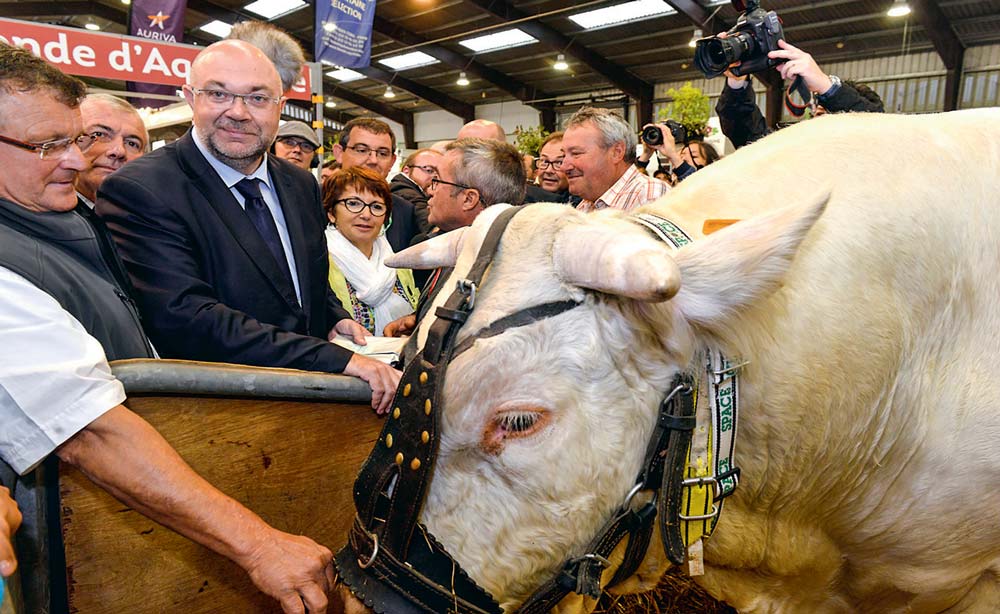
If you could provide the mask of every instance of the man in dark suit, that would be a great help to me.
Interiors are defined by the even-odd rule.
[[[333,153],[336,159],[345,169],[357,166],[362,166],[370,169],[386,180],[396,158],[396,137],[387,123],[369,116],[349,120],[341,132],[339,142],[333,146]],[[413,204],[405,199],[393,194],[391,223],[387,225],[385,235],[394,251],[398,252],[408,247],[418,231]]]
[[[341,307],[327,284],[328,258],[324,235],[325,221],[317,183],[307,172],[265,153],[275,138],[284,98],[275,65],[257,48],[243,41],[226,40],[207,47],[194,61],[184,95],[193,110],[194,128],[179,140],[135,161],[104,181],[98,193],[97,210],[111,230],[134,285],[147,332],[162,356],[167,357],[335,372],[361,377],[373,387],[373,408],[385,412],[401,374],[386,365],[327,342],[328,337],[341,333],[362,342],[364,331]]]
[[[400,173],[396,175],[390,183],[390,189],[393,195],[399,196],[413,204],[418,233],[426,235],[433,229],[428,221],[428,210],[427,205],[429,197],[428,192],[431,180],[437,176],[438,166],[443,154],[433,149],[426,148],[414,151],[403,161]]]

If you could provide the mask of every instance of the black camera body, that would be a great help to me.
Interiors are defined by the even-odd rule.
[[[662,130],[654,124],[643,129],[641,136],[642,141],[646,144],[652,147],[661,145],[664,141],[664,136]],[[664,123],[669,128],[675,144],[687,142],[687,132],[684,126],[674,120],[670,119]]]
[[[784,38],[782,25],[776,13],[762,9],[758,0],[746,0],[746,10],[739,18],[735,26],[727,32],[727,38],[709,37],[697,40],[694,61],[696,67],[709,79],[720,75],[734,62],[741,62],[738,66],[731,69],[732,73],[739,76],[760,71],[778,64],[783,60],[775,60],[768,57],[768,52],[780,49],[778,42]],[[738,10],[744,4],[738,0],[732,0]]]

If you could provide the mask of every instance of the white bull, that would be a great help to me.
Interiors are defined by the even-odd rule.
[[[707,346],[751,362],[743,371],[740,434],[736,448],[742,478],[705,550],[705,574],[695,581],[742,612],[1000,612],[1000,469],[1000,111],[991,110],[918,117],[885,115],[829,116],[780,132],[694,175],[664,199],[646,208],[674,221],[697,241],[673,253],[618,211],[585,215],[559,205],[533,205],[513,219],[460,338],[520,308],[550,301],[580,298],[582,307],[481,341],[452,362],[446,381],[440,453],[421,519],[472,576],[511,611],[573,554],[579,554],[632,487],[659,403],[673,376]],[[467,271],[496,209],[487,209],[466,233],[452,233],[397,255],[396,266],[455,265],[457,275]],[[648,590],[667,566],[660,548],[652,548],[639,573],[625,589]],[[704,238],[705,219],[746,219]],[[594,603],[578,599],[560,611],[587,610]],[[431,315],[417,331],[425,338]]]

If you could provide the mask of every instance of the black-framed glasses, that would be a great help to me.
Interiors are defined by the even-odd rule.
[[[557,171],[561,169],[563,162],[562,158],[551,160],[544,158],[535,158],[535,167],[539,170],[547,170],[551,166],[552,169]]]
[[[411,165],[410,168],[420,169],[426,173],[432,175],[436,175],[438,172],[438,168],[430,165]]]
[[[436,177],[431,180],[430,186],[432,190],[437,190],[440,184],[450,185],[456,187],[464,189],[477,189],[467,185],[446,181]]]
[[[82,151],[86,151],[93,144],[95,137],[91,134],[82,134],[75,137],[69,137],[50,141],[42,143],[35,143],[27,142],[0,135],[0,142],[25,150],[35,152],[39,152],[39,158],[43,160],[47,158],[58,157],[65,154],[71,146],[75,145]]]
[[[354,213],[361,213],[366,206],[374,217],[381,217],[385,215],[387,211],[387,207],[383,202],[375,201],[368,203],[359,198],[351,197],[334,201],[334,204],[343,204],[348,211]]]
[[[317,146],[314,145],[306,140],[293,137],[279,137],[277,140],[287,147],[292,148],[297,146],[305,153],[313,153],[317,150]]]
[[[284,99],[281,97],[273,97],[262,93],[240,94],[233,93],[225,90],[205,88],[191,88],[196,95],[201,95],[212,104],[222,107],[227,107],[233,105],[236,99],[241,99],[246,106],[257,109],[265,109],[272,105],[277,105]]]
[[[347,148],[364,157],[368,157],[373,151],[378,159],[387,159],[391,157],[393,153],[391,150],[384,148],[375,149],[363,144],[358,144],[346,147]]]
[[[141,154],[145,152],[145,144],[141,139],[133,137],[122,137],[123,147],[132,154]],[[114,139],[115,135],[105,130],[93,130],[90,134],[93,138],[94,142],[109,143]]]

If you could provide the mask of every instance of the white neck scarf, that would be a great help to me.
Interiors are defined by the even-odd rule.
[[[386,266],[383,261],[394,253],[384,235],[377,238],[373,245],[371,258],[366,258],[364,254],[335,228],[331,226],[326,231],[328,250],[335,264],[354,289],[358,300],[373,308],[375,317],[375,330],[378,335],[386,324],[397,318],[412,312],[412,307],[406,299],[393,291],[397,280],[397,271]]]

